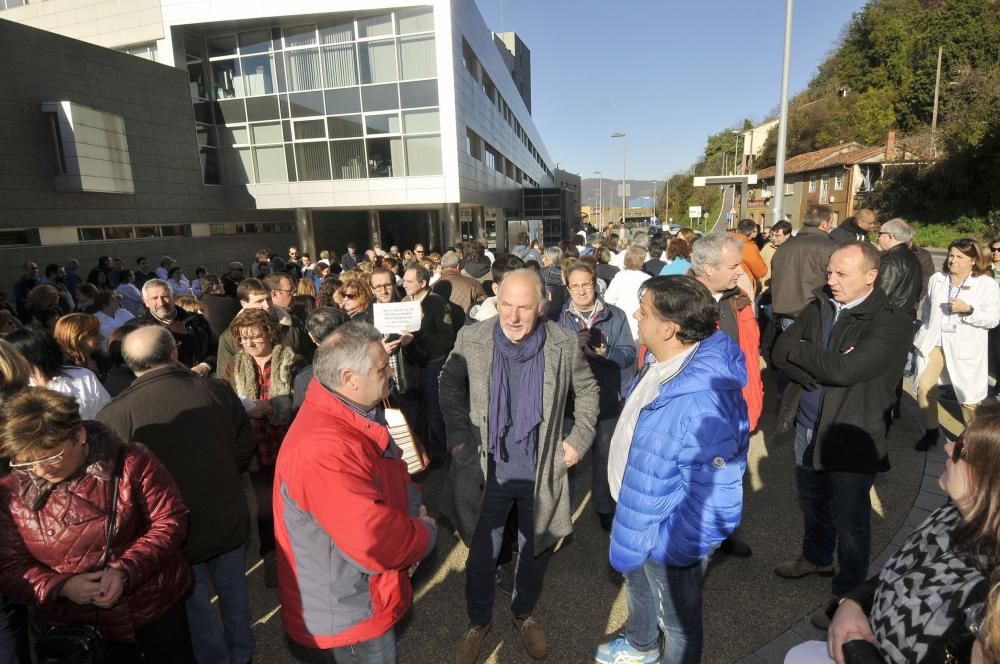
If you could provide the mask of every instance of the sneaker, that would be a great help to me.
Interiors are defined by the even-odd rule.
[[[455,660],[455,664],[475,664],[478,658],[484,638],[491,629],[491,624],[483,626],[473,625],[469,627],[458,644]]]
[[[925,430],[925,433],[917,442],[914,449],[917,451],[928,451],[933,446],[937,445],[940,437],[940,433],[938,428]]]
[[[632,647],[624,636],[619,636],[613,641],[599,645],[594,652],[594,660],[596,664],[660,664],[661,655],[659,650],[641,651]]]
[[[547,654],[547,645],[544,632],[539,624],[530,616],[515,617],[512,621],[519,631],[526,650],[531,657],[535,659],[544,659]]]
[[[811,563],[800,557],[795,560],[782,562],[774,568],[774,573],[781,578],[792,579],[798,579],[812,574],[816,574],[823,577],[830,577],[834,575],[834,569],[833,565],[822,566]]]
[[[265,586],[268,588],[276,588],[278,585],[278,575],[276,557],[276,553],[272,551],[263,556],[264,568],[264,574]]]

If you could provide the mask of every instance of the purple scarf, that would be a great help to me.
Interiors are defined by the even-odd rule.
[[[534,442],[536,430],[542,420],[544,365],[544,356],[542,351],[546,337],[544,320],[539,320],[535,329],[528,338],[519,344],[512,344],[503,333],[498,319],[493,329],[494,346],[488,422],[489,452],[506,464],[510,459],[510,445],[514,445],[534,463],[537,452]]]

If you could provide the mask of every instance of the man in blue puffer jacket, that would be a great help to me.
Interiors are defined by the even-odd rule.
[[[703,285],[689,276],[656,277],[643,284],[638,313],[639,337],[651,355],[632,386],[612,438],[607,474],[612,495],[618,502],[611,536],[610,559],[613,567],[624,574],[628,595],[629,616],[622,635],[596,649],[595,661],[602,664],[660,664],[658,625],[663,625],[666,638],[662,661],[672,664],[695,664],[700,661],[702,646],[702,589],[704,572],[712,551],[739,525],[742,508],[742,483],[749,441],[749,423],[742,389],[748,379],[741,348],[717,328],[717,309],[713,297]]]

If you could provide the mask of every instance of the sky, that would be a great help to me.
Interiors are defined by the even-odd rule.
[[[786,2],[779,0],[615,0],[475,0],[492,31],[516,31],[531,51],[532,118],[552,159],[564,169],[591,178],[597,170],[607,178],[622,178],[623,140],[609,138],[613,132],[626,132],[626,172],[628,179],[663,179],[666,174],[688,169],[702,153],[708,136],[728,127],[741,127],[744,117],[757,122],[778,109]],[[862,8],[866,0],[798,0],[794,5],[789,97],[804,89],[825,57],[835,48],[852,14]]]

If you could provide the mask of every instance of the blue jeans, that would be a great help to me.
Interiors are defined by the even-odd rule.
[[[624,628],[624,634],[630,645],[638,650],[649,651],[658,649],[659,628],[663,630],[666,639],[661,661],[673,664],[696,664],[700,662],[703,646],[702,595],[704,574],[711,556],[708,555],[695,565],[685,568],[668,566],[649,559],[640,569],[625,574],[629,615]]]
[[[534,482],[521,480],[497,482],[493,463],[491,458],[480,514],[472,540],[466,566],[466,600],[470,624],[485,625],[491,624],[496,584],[496,566],[505,527],[510,509],[517,504],[518,552],[511,609],[515,616],[531,615],[540,595],[551,549],[536,553],[533,540],[534,512]]]
[[[187,616],[193,648],[199,664],[245,664],[250,662],[255,646],[255,639],[251,627],[249,601],[246,587],[245,566],[245,546],[241,545],[235,549],[207,561],[193,565],[195,580],[193,591],[186,601]],[[221,619],[221,625],[211,602],[212,588],[218,594]]]
[[[816,472],[812,467],[814,446],[811,430],[797,425],[795,442],[797,463],[796,470],[800,504],[804,519],[803,559],[815,565],[832,565],[835,546],[838,570],[832,581],[832,591],[835,596],[842,596],[866,580],[870,558],[871,536],[871,512],[870,491],[876,475],[869,473],[833,472]]]
[[[324,664],[397,664],[398,660],[395,632],[393,628],[386,633],[373,639],[348,646],[343,646],[322,651],[318,661]]]
[[[27,632],[26,628],[27,612],[25,608],[0,594],[0,662],[7,664],[27,664],[31,661],[27,651]]]

